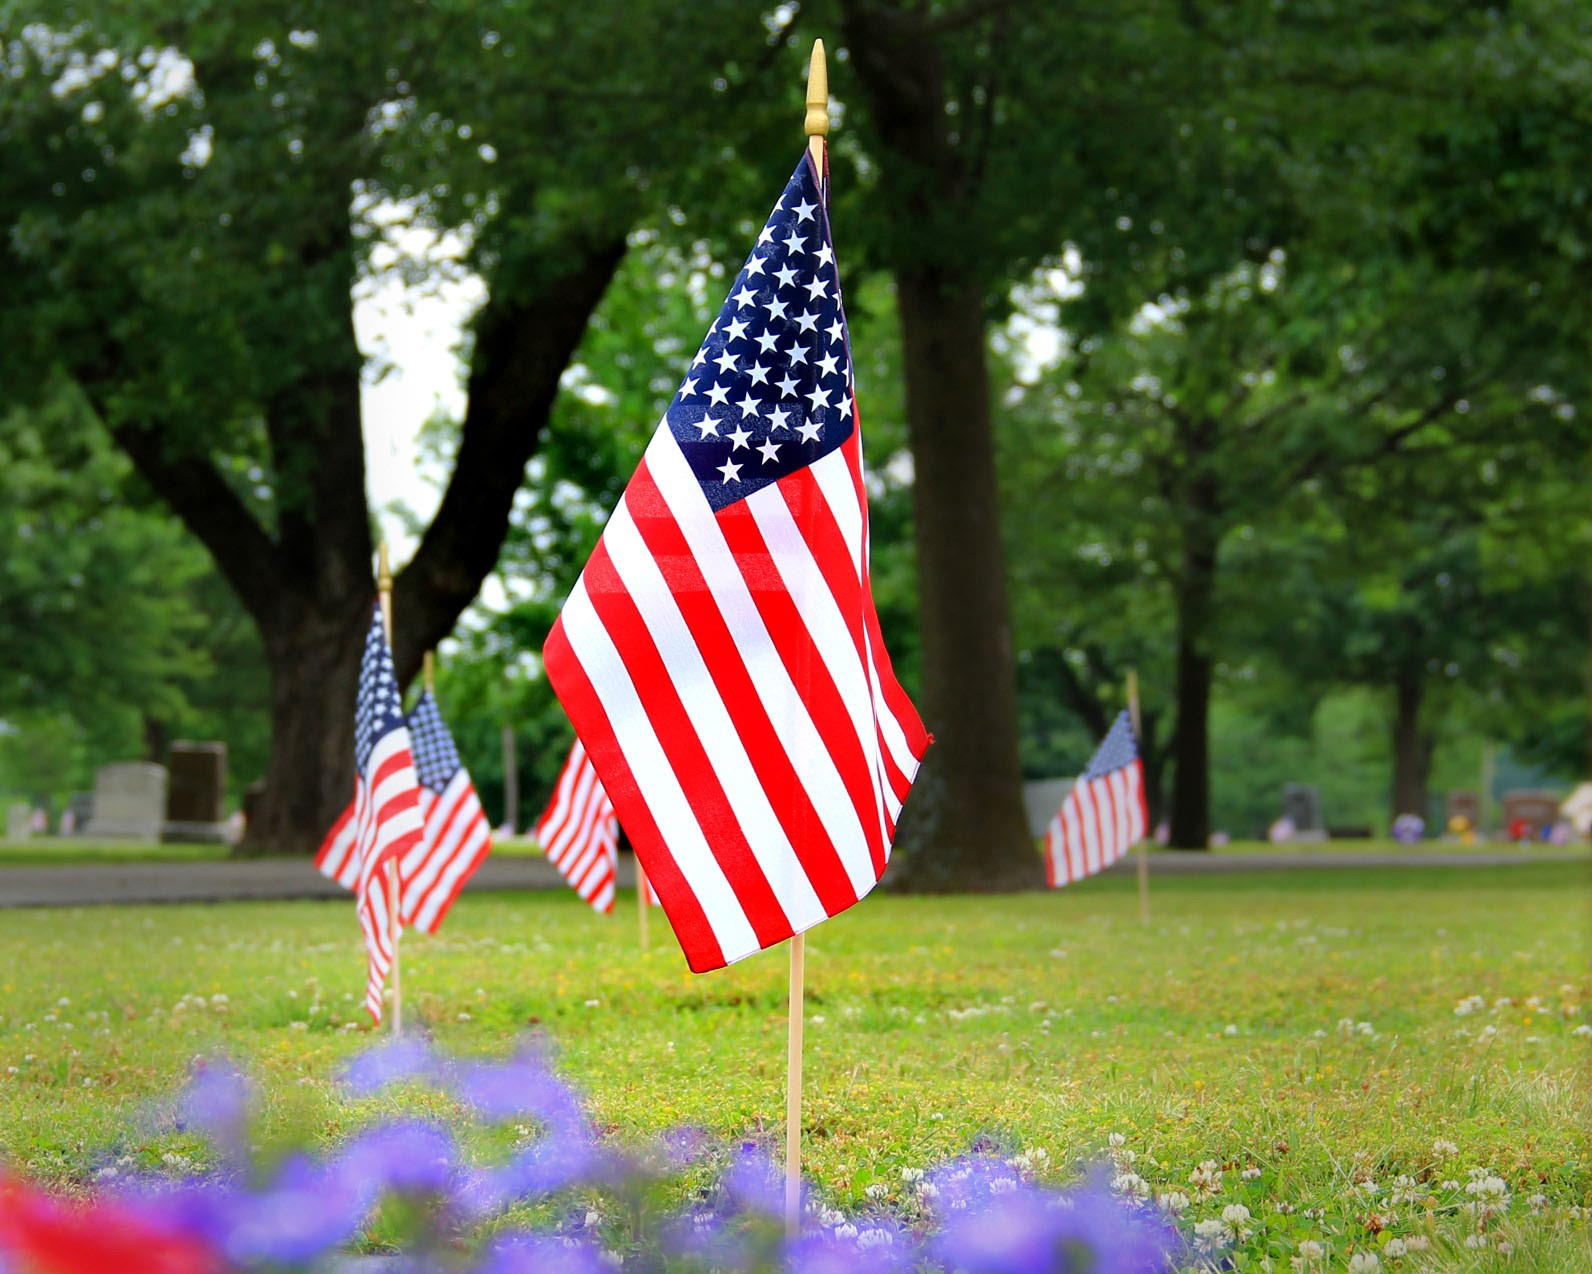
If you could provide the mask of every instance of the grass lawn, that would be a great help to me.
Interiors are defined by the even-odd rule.
[[[1260,873],[1158,880],[1151,929],[1140,927],[1132,878],[1093,880],[1058,893],[999,898],[872,898],[809,937],[806,1133],[810,1170],[838,1201],[856,1204],[874,1182],[902,1195],[901,1172],[964,1150],[983,1133],[1015,1151],[1045,1152],[1057,1176],[1113,1154],[1125,1186],[1188,1195],[1187,1225],[1242,1203],[1252,1216],[1233,1268],[1289,1270],[1303,1240],[1329,1245],[1324,1270],[1343,1270],[1352,1253],[1383,1251],[1383,1269],[1592,1269],[1586,1208],[1592,1201],[1587,872],[1584,862],[1508,868]],[[138,1111],[177,1083],[193,1056],[221,1047],[248,1061],[264,1083],[263,1139],[296,1127],[333,1140],[366,1114],[335,1097],[330,1081],[340,1061],[370,1039],[356,1004],[364,971],[351,904],[294,903],[0,911],[0,1158],[51,1182],[81,1181],[110,1155],[153,1163],[198,1152],[182,1136],[139,1127]],[[546,1028],[605,1129],[630,1139],[688,1122],[734,1137],[777,1138],[783,1107],[785,950],[770,951],[713,976],[690,976],[659,918],[651,952],[639,953],[632,897],[604,919],[563,893],[467,895],[439,938],[404,938],[405,1007],[450,1049],[501,1054],[528,1027]],[[1475,1248],[1471,1169],[1502,1178],[1510,1200]],[[1391,1238],[1431,1244],[1394,1262]]]

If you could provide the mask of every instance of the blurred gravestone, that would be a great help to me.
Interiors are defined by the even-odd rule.
[[[32,807],[25,802],[9,805],[6,812],[5,837],[8,841],[26,841],[32,833]]]
[[[164,766],[146,762],[123,762],[103,765],[96,772],[93,802],[94,812],[87,828],[88,836],[158,841],[165,816],[167,784],[167,772]]]
[[[169,783],[162,840],[179,842],[223,843],[226,839],[224,802],[226,775],[226,744],[216,741],[198,742],[176,741],[170,748]]]
[[[1536,789],[1516,789],[1503,794],[1503,822],[1507,838],[1513,841],[1540,839],[1543,828],[1550,828],[1559,819],[1559,801],[1552,792]]]
[[[75,792],[70,795],[62,819],[62,834],[84,834],[92,819],[93,811],[93,794],[89,792]]]
[[[1294,783],[1284,785],[1283,798],[1283,817],[1292,823],[1293,829],[1290,839],[1294,841],[1320,841],[1326,839],[1326,832],[1322,817],[1319,789],[1314,785]]]
[[[1481,801],[1480,794],[1471,790],[1452,790],[1447,793],[1446,804],[1446,818],[1450,823],[1457,818],[1464,818],[1471,829],[1479,829],[1481,825]]]
[[[1024,782],[1023,797],[1030,834],[1037,839],[1043,837],[1060,808],[1063,800],[1073,784],[1072,779],[1044,779]]]

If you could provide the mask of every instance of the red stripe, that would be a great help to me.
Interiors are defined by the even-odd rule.
[[[717,521],[775,649],[825,745],[859,818],[876,875],[882,872],[886,851],[879,827],[881,813],[870,775],[870,764],[839,689],[813,641],[805,621],[780,577],[754,518],[743,501],[719,511]]]
[[[705,972],[725,966],[725,958],[697,898],[677,866],[635,782],[604,707],[569,644],[560,619],[556,620],[543,647],[543,660],[548,679],[572,721],[578,722],[583,744],[649,878],[655,881],[661,902],[693,972]]]
[[[603,541],[599,540],[585,569],[586,590],[598,619],[609,634],[680,786],[761,946],[769,946],[791,935],[792,927],[752,850],[645,622],[614,568]]]
[[[740,650],[676,521],[666,506],[643,460],[625,493],[626,504],[644,544],[656,562],[668,564],[670,590],[769,803],[826,913],[832,915],[857,902],[857,893],[836,850],[751,677]]]

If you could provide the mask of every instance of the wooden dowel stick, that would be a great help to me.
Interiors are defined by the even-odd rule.
[[[1150,922],[1148,842],[1148,835],[1140,839],[1136,847],[1136,862],[1140,919],[1147,926]],[[1129,669],[1127,675],[1127,694],[1130,719],[1135,738],[1135,747],[1142,748],[1141,718],[1138,681],[1136,669]]]
[[[785,1214],[787,1235],[793,1239],[799,1234],[801,1219],[801,1124],[802,1114],[805,935],[799,932],[791,939],[790,950],[788,1013]]]
[[[640,947],[644,953],[649,949],[649,917],[648,880],[639,856],[635,856],[635,869]]]
[[[392,958],[390,973],[392,996],[391,1029],[395,1036],[402,1033],[402,1000],[400,954],[401,922],[397,863],[390,859],[386,866]],[[389,649],[394,648],[392,594],[393,584],[387,543],[384,539],[379,543],[377,581],[379,603]]]

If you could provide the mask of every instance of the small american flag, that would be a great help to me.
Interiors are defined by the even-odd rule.
[[[858,902],[884,871],[900,810],[929,741],[916,711],[894,677],[871,596],[866,495],[845,318],[819,166],[803,155],[545,643],[544,663],[695,972],[709,971],[791,937]]]
[[[355,734],[356,779],[353,801],[325,838],[315,861],[322,871],[352,888],[367,951],[366,1007],[376,1023],[382,1019],[382,990],[392,962],[395,938],[387,863],[396,863],[422,839],[422,825],[418,788],[409,738],[380,610],[374,607],[360,670],[356,703]]]
[[[405,855],[400,865],[401,889],[400,919],[428,933],[435,933],[467,880],[492,850],[490,826],[468,772],[464,767],[432,693],[425,691],[407,716],[413,741],[424,835]]]
[[[1148,830],[1142,765],[1128,711],[1121,712],[1077,782],[1068,793],[1046,833],[1044,850],[1049,884],[1056,888],[1096,873],[1125,856]]]
[[[538,823],[535,836],[550,861],[580,897],[601,913],[613,911],[616,884],[618,820],[583,746],[577,738],[566,761],[549,804]]]

